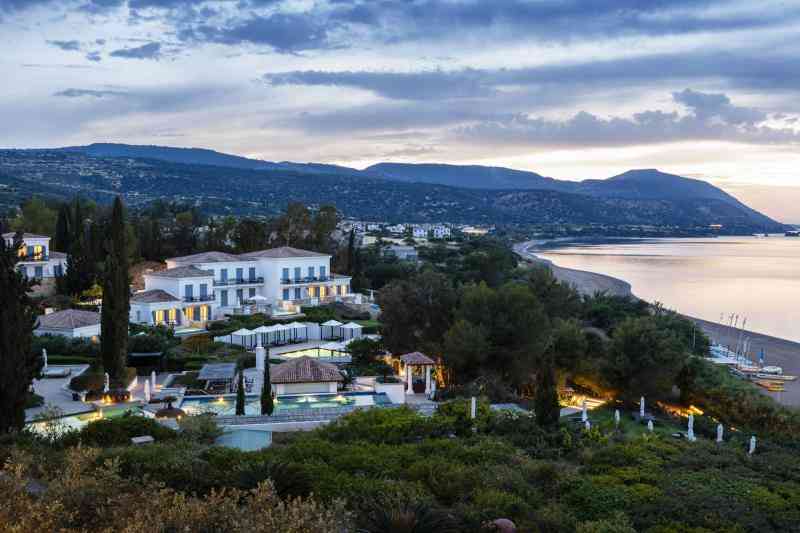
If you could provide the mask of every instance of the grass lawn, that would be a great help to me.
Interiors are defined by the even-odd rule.
[[[626,437],[633,438],[648,433],[647,424],[638,422],[632,418],[633,412],[620,409],[620,422],[619,429]],[[589,419],[593,427],[598,427],[604,430],[609,430],[613,428],[614,424],[614,414],[615,408],[611,407],[602,407],[597,409],[588,411]],[[657,417],[654,423],[654,433],[663,437],[670,437],[673,433],[682,432],[686,432],[687,428],[686,426],[677,425],[675,421],[663,417]],[[579,421],[582,413],[578,413],[565,418],[571,420],[575,420]]]
[[[369,319],[371,320],[355,320],[354,322],[365,327],[376,327],[380,326],[380,322],[377,320]]]

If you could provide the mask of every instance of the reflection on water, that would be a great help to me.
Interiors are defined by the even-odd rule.
[[[560,266],[602,273],[628,281],[636,295],[649,301],[659,301],[669,308],[704,319],[719,322],[723,315],[725,323],[732,312],[747,318],[747,329],[800,342],[800,328],[798,324],[798,300],[800,296],[800,238],[771,237],[728,237],[701,239],[658,239],[625,243],[569,246],[539,254]]]

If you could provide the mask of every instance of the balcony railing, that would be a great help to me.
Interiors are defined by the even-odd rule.
[[[32,255],[25,255],[19,256],[19,262],[45,262],[49,260],[49,254],[34,254]]]
[[[213,294],[202,296],[184,296],[183,301],[187,303],[200,302],[209,302],[215,300],[215,294],[211,293]]]
[[[257,277],[255,278],[246,278],[238,279],[236,278],[224,280],[214,280],[213,283],[214,286],[231,286],[253,284],[264,284],[264,277]]]
[[[324,282],[333,281],[337,279],[345,278],[348,276],[342,276],[335,274],[327,276],[323,276],[296,278],[285,278],[281,279],[281,284],[286,285],[302,284],[320,282]]]

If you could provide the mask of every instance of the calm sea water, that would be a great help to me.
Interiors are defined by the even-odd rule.
[[[780,236],[762,237],[728,237],[697,239],[659,239],[608,244],[592,244],[570,245],[538,254],[564,267],[601,273],[625,280],[631,284],[635,295],[652,302],[659,301],[669,308],[706,320],[728,323],[731,313],[747,318],[746,329],[795,341],[800,341],[800,239]]]

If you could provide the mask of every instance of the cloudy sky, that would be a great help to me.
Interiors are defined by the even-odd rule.
[[[604,178],[632,168],[654,168],[710,180],[781,220],[800,221],[800,1],[758,0],[215,0],[0,0],[0,70],[5,78],[0,96],[0,147],[48,147],[104,141],[204,147],[263,159],[329,162],[361,167],[380,161],[439,162],[503,165],[565,179]]]

